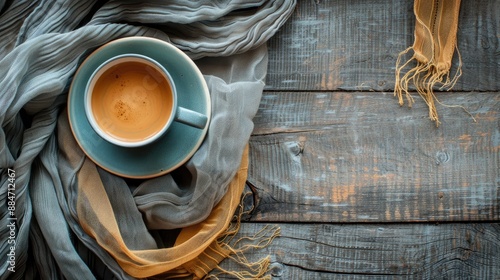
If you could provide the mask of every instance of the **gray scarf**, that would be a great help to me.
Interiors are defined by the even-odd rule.
[[[103,186],[125,243],[132,249],[152,250],[170,246],[175,242],[175,229],[191,226],[205,220],[215,206],[225,195],[230,182],[236,174],[253,127],[252,119],[258,108],[267,68],[267,50],[264,43],[281,27],[293,10],[296,1],[279,0],[275,1],[258,0],[248,1],[149,1],[110,1],[103,4],[97,1],[15,0],[0,2],[0,134],[0,275],[0,279],[56,279],[131,278],[105,249],[83,229],[78,207],[85,207],[79,194],[88,182],[78,179],[83,167],[91,169]],[[143,181],[126,180],[106,172],[89,161],[76,143],[70,130],[65,108],[68,90],[72,77],[82,61],[92,50],[114,39],[129,36],[148,36],[171,42],[190,56],[200,68],[209,86],[212,103],[212,119],[207,136],[200,148],[186,164],[171,174]],[[98,219],[101,213],[89,211]]]

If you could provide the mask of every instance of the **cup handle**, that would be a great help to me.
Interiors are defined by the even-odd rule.
[[[198,112],[194,111],[181,107],[177,107],[175,118],[174,120],[181,123],[197,128],[201,129],[205,128],[206,125],[208,120],[208,117]]]

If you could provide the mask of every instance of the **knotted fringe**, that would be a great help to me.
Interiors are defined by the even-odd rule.
[[[280,236],[280,228],[277,226],[266,225],[258,232],[252,236],[242,237],[236,240],[235,238],[240,229],[241,223],[241,219],[244,214],[250,213],[253,209],[244,211],[244,200],[250,193],[245,193],[242,198],[228,227],[225,231],[218,235],[218,238],[198,256],[180,267],[157,276],[150,277],[147,279],[218,279],[222,275],[228,275],[237,279],[244,280],[254,279],[259,280],[271,280],[270,269],[271,258],[268,256],[254,262],[248,260],[245,253],[253,249],[261,249],[271,244],[275,237]],[[240,271],[234,271],[226,270],[219,265],[225,259],[232,261],[242,268]]]
[[[453,77],[450,76],[449,67],[444,67],[432,60],[427,62],[416,53],[402,65],[401,62],[402,58],[407,55],[410,50],[414,50],[413,45],[399,54],[396,64],[396,73],[394,95],[398,97],[399,105],[404,105],[403,92],[410,108],[415,101],[409,91],[410,83],[414,85],[418,93],[425,101],[429,109],[429,117],[438,127],[440,123],[435,102],[446,107],[460,107],[466,110],[461,106],[451,105],[447,105],[440,102],[435,95],[434,90],[436,86],[440,85],[439,90],[442,91],[444,90],[448,91],[453,88],[462,73],[462,60],[457,48],[457,52],[459,60],[459,64]],[[409,64],[416,62],[416,66],[408,71],[403,75],[401,74]]]
[[[436,107],[435,102],[447,107],[461,107],[468,113],[463,106],[451,106],[442,104],[436,97],[434,93],[434,88],[440,84],[439,90],[451,90],[462,73],[462,62],[460,54],[457,47],[456,38],[458,23],[460,0],[415,0],[414,5],[414,11],[416,19],[415,34],[415,40],[413,45],[400,53],[396,63],[396,71],[394,95],[398,97],[400,106],[404,104],[403,93],[404,93],[410,108],[415,101],[409,92],[410,83],[414,85],[416,90],[426,103],[429,109],[429,118],[439,126],[440,122]],[[458,55],[459,64],[454,75],[450,77],[450,71],[452,59],[455,51]],[[412,57],[402,64],[402,60],[410,51],[414,51]],[[415,66],[402,75],[402,73],[409,65],[416,63]]]
[[[235,214],[232,222],[225,232],[220,235],[215,245],[219,252],[227,252],[226,258],[232,261],[242,267],[242,271],[230,271],[225,269],[218,265],[214,271],[210,272],[204,279],[218,279],[222,275],[229,275],[241,280],[246,279],[270,280],[272,275],[269,275],[271,259],[270,255],[254,262],[248,260],[244,253],[250,250],[264,248],[271,244],[275,237],[279,236],[281,231],[278,226],[270,225],[265,225],[262,229],[252,236],[242,237],[236,240],[235,237],[240,229],[242,216],[251,212],[254,208],[244,211],[244,200],[251,193],[246,193],[243,197]]]

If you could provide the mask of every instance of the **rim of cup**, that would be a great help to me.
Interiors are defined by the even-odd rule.
[[[129,148],[145,146],[157,140],[167,131],[174,119],[175,112],[175,108],[177,108],[177,95],[174,81],[166,69],[159,63],[155,60],[147,56],[139,54],[127,53],[129,54],[121,54],[113,57],[100,64],[93,72],[88,81],[85,88],[85,103],[84,107],[87,118],[91,126],[97,134],[105,140],[115,145]],[[114,137],[103,131],[97,122],[91,109],[92,91],[93,87],[98,79],[95,79],[96,76],[104,72],[108,69],[122,62],[126,61],[138,61],[149,65],[156,69],[167,81],[171,89],[172,99],[172,104],[169,118],[158,132],[147,138],[137,141],[124,141]]]

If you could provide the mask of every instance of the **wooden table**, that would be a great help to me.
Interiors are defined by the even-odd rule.
[[[305,0],[299,2],[293,16],[269,43],[269,64],[266,88],[255,121],[255,127],[250,143],[250,163],[248,186],[254,193],[249,203],[256,208],[244,219],[239,236],[252,235],[266,225],[280,226],[281,234],[266,248],[247,252],[248,259],[254,261],[270,254],[273,279],[387,278],[392,277],[427,279],[500,279],[500,62],[500,0],[462,1],[458,35],[458,46],[463,62],[463,73],[452,92],[439,92],[436,97],[444,104],[463,106],[477,122],[462,109],[438,105],[441,123],[439,127],[429,120],[427,106],[416,93],[414,108],[400,107],[393,94],[396,60],[399,53],[413,43],[414,18],[412,1],[385,0],[373,1],[319,1]],[[227,269],[239,270],[230,260],[221,265]],[[459,64],[456,58],[452,70]]]

